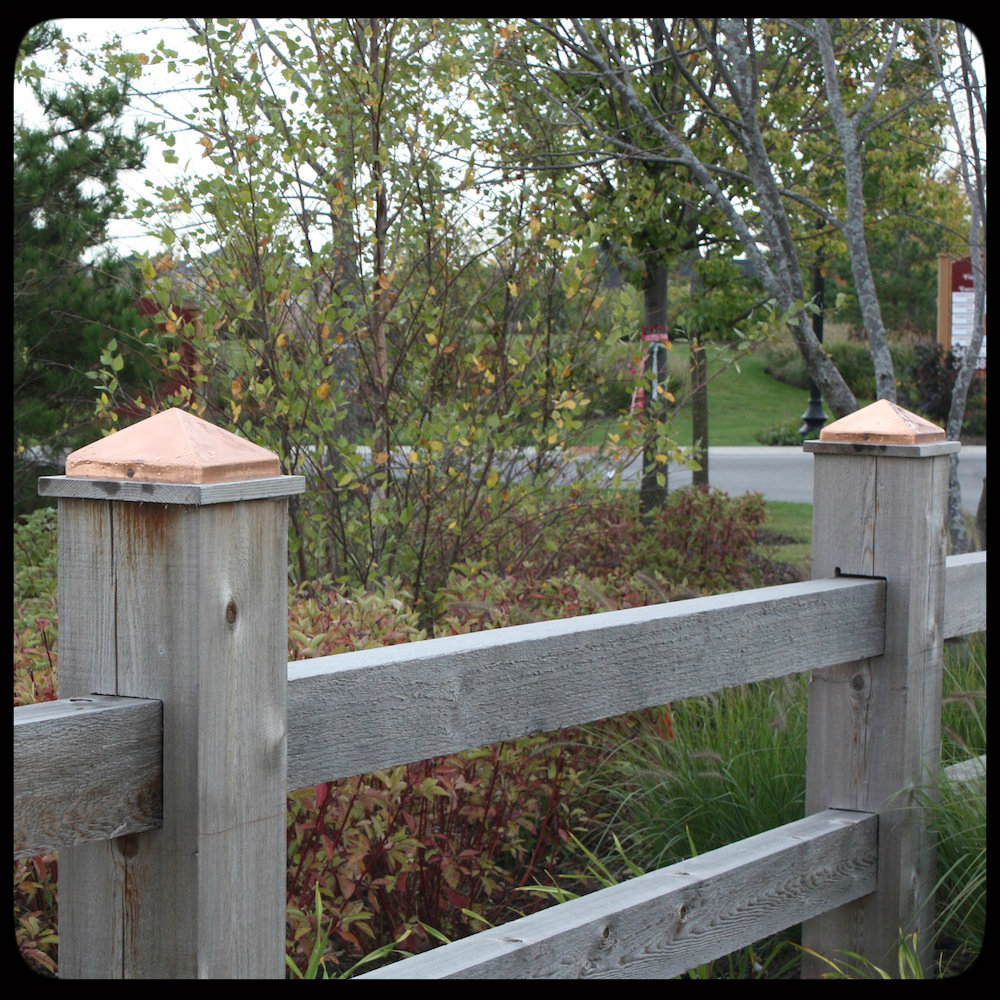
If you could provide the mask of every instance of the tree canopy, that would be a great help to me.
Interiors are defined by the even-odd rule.
[[[95,432],[93,379],[86,374],[99,366],[118,335],[137,332],[142,325],[135,307],[138,289],[130,276],[131,268],[103,251],[108,221],[124,210],[118,178],[121,171],[140,169],[145,155],[140,137],[123,133],[119,122],[127,101],[124,91],[107,79],[57,92],[47,87],[32,58],[42,50],[55,50],[62,40],[58,29],[46,23],[32,30],[20,44],[17,75],[32,88],[44,118],[42,126],[14,120],[13,232],[14,314],[14,434],[15,494],[29,505],[34,489],[32,458],[38,460],[87,441]],[[28,481],[18,488],[23,469]]]
[[[102,68],[158,112],[162,160],[178,164],[180,129],[197,136],[200,164],[166,185],[151,183],[137,210],[163,249],[144,263],[145,295],[158,304],[162,366],[188,364],[185,402],[275,446],[288,467],[308,465],[324,484],[323,507],[301,521],[321,525],[302,560],[368,578],[408,566],[422,576],[430,535],[453,542],[442,565],[482,536],[483,511],[494,513],[511,497],[500,456],[531,446],[540,476],[552,451],[566,445],[599,386],[607,345],[665,312],[666,271],[683,263],[702,285],[683,301],[683,324],[698,333],[767,303],[772,322],[790,331],[811,376],[837,416],[854,410],[857,401],[812,329],[812,273],[819,262],[839,278],[841,306],[867,337],[879,397],[896,398],[888,327],[926,324],[912,289],[939,234],[968,227],[941,149],[956,124],[946,98],[949,60],[963,41],[955,24],[904,19],[441,19],[427,18],[185,19],[190,49],[175,52],[162,39],[144,52],[109,44],[99,58]],[[646,291],[646,319],[607,294],[612,267]],[[169,69],[179,89],[199,95],[181,112],[145,81],[153,66]],[[730,278],[737,253],[752,267],[761,293],[753,302]],[[199,300],[197,321],[184,325],[175,310],[191,294]],[[655,444],[656,461],[677,454],[666,426]],[[403,528],[422,523],[421,542]]]

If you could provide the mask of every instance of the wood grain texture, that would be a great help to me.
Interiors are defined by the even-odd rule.
[[[987,617],[986,598],[986,551],[946,557],[944,606],[942,631],[945,639],[967,635],[986,630]]]
[[[722,956],[793,925],[810,916],[872,892],[876,882],[877,816],[831,810],[605,889],[360,976],[364,979],[429,978],[666,978]]]
[[[105,697],[92,697],[28,705],[14,709],[14,858],[26,857],[90,841],[100,841],[157,828],[162,824],[162,715],[159,701]]]
[[[289,789],[544,731],[553,730],[822,665],[876,654],[884,648],[883,585],[880,581],[839,579],[794,584],[654,606],[493,630],[289,663]]]
[[[39,495],[79,499],[111,500],[132,502],[177,504],[198,506],[295,495],[304,492],[305,477],[288,475],[230,482],[206,483],[175,483],[114,479],[91,479],[68,476],[40,477],[39,482]]]
[[[840,949],[862,954],[883,968],[897,968],[896,952],[899,933],[916,932],[927,961],[932,908],[924,905],[934,886],[932,846],[922,813],[914,807],[913,790],[938,772],[940,759],[941,680],[943,649],[945,543],[948,454],[908,457],[858,449],[856,454],[816,453],[812,572],[821,578],[835,572],[880,577],[886,579],[886,644],[883,656],[814,672],[809,693],[806,813],[838,808],[880,813],[879,888],[875,895],[804,924],[802,943],[828,957]],[[805,976],[819,975],[823,967],[806,955],[802,969]]]
[[[946,780],[958,783],[973,782],[985,782],[986,776],[986,754],[962,761],[945,768]]]
[[[100,549],[111,565],[96,576],[106,583],[109,593],[77,592],[72,581],[84,578],[67,566],[69,619],[75,622],[93,603],[114,608],[108,632],[85,629],[91,640],[73,647],[67,673],[78,693],[108,693],[161,700],[163,707],[163,828],[66,851],[60,856],[60,974],[69,977],[283,977],[285,850],[285,714],[287,641],[286,500],[257,501],[203,506],[105,502],[109,542]],[[84,516],[74,509],[98,501],[64,500],[68,522],[82,528]],[[85,547],[70,529],[72,551]]]

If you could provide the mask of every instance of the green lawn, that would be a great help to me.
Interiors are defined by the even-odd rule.
[[[760,444],[756,435],[777,425],[792,422],[799,424],[808,404],[808,393],[772,378],[764,370],[765,363],[761,354],[745,354],[738,361],[732,351],[720,347],[709,350],[709,377],[708,396],[709,418],[709,444],[715,446],[755,446]],[[676,415],[676,439],[683,444],[691,444],[691,407],[680,397]],[[689,355],[687,344],[677,344],[670,353],[671,370],[687,373]]]
[[[794,564],[807,573],[810,564],[811,554],[812,522],[812,505],[807,503],[768,501],[767,506],[767,517],[762,529],[770,536],[775,536],[780,540],[766,544],[761,550],[767,557],[782,562]]]
[[[709,445],[714,446],[759,446],[758,434],[781,424],[793,423],[798,427],[810,400],[807,392],[774,379],[765,372],[765,362],[762,352],[738,354],[726,345],[708,345],[709,380],[708,395],[709,419]],[[678,342],[669,353],[669,372],[682,377],[683,387],[678,394],[678,404],[674,412],[674,437],[680,445],[691,445],[691,408],[687,398],[689,351],[687,344]],[[586,438],[589,444],[600,444],[613,422],[609,420],[597,420]]]
[[[773,378],[764,371],[763,354],[738,354],[724,345],[709,345],[708,350],[708,426],[709,444],[715,446],[760,446],[757,435],[779,424],[795,423],[798,427],[809,403],[809,393]],[[676,441],[680,444],[691,444],[691,405],[684,397],[687,388],[689,351],[687,344],[677,343],[670,352],[670,371],[679,374],[685,381],[684,390],[678,396],[678,405],[674,413]]]

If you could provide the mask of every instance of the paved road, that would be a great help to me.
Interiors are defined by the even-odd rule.
[[[767,500],[811,503],[813,486],[813,455],[796,446],[788,447],[715,447],[709,449],[709,482],[732,496],[751,491],[760,491]],[[974,513],[978,504],[986,471],[986,446],[970,446],[962,449],[959,464],[959,475],[964,509]],[[671,464],[668,469],[668,487],[673,488],[689,484],[691,480],[691,471]],[[630,482],[639,480],[642,464],[637,458],[625,471],[623,478]]]

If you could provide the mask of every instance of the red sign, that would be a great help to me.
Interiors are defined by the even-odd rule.
[[[974,289],[971,264],[971,259],[967,257],[953,262],[951,266],[951,288],[952,292],[972,292]]]
[[[665,325],[650,325],[642,328],[641,335],[642,340],[648,342],[652,342],[669,343],[668,327]]]

